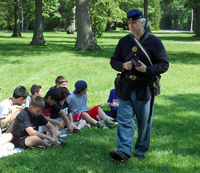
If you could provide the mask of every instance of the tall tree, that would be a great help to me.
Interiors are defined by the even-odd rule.
[[[73,49],[76,50],[82,50],[91,51],[95,50],[100,51],[101,49],[97,44],[94,39],[92,32],[90,17],[90,12],[89,7],[88,0],[77,0],[75,1],[76,5],[76,10],[77,28],[77,38],[75,46]]]
[[[0,3],[0,30],[4,30],[4,29],[8,30],[12,30],[14,27],[14,21],[13,14],[9,12],[11,11],[14,11],[14,8],[13,3],[3,0]]]
[[[189,9],[193,9],[194,15],[194,27],[195,25],[194,30],[195,32],[197,37],[200,37],[200,1],[198,0],[183,0],[185,5],[185,7],[187,7]]]
[[[186,8],[183,14],[184,15],[189,11],[192,9],[193,9],[194,15],[194,26],[195,26],[194,30],[196,34],[197,37],[200,37],[200,1],[198,0],[161,0],[161,3],[165,5],[171,3],[173,5],[176,3],[178,3],[182,5],[183,3],[185,8],[186,6],[187,10]],[[169,12],[173,15],[174,13],[171,12],[172,10]],[[177,17],[178,16],[173,16],[173,18]],[[180,11],[179,14],[181,14]],[[165,23],[167,22],[166,20]],[[184,18],[185,20],[185,17]]]
[[[76,7],[75,6],[75,2],[74,0],[62,1],[60,0],[59,3],[60,3],[59,10],[58,10],[61,15],[61,21],[62,19],[61,24],[64,25],[60,27],[63,27],[65,29],[68,34],[72,34],[76,31],[75,20],[75,11]]]
[[[148,11],[148,15],[151,27],[151,29],[157,30],[159,29],[159,25],[161,17],[161,13],[160,0],[153,0],[149,1],[148,5],[149,9],[152,9]]]
[[[190,11],[189,7],[187,10],[184,6],[183,2],[179,0],[174,0],[174,2],[168,4],[162,3],[162,19],[160,23],[161,28],[164,29],[171,29],[175,30],[179,29],[184,30],[189,30],[190,22],[190,17],[191,13],[188,11]]]
[[[20,29],[19,16],[19,1],[18,0],[14,0],[13,4],[14,2],[14,12],[15,24],[13,32],[12,37],[22,37]]]
[[[93,35],[96,39],[97,38],[101,36],[103,31],[105,31],[107,25],[107,30],[108,32],[110,28],[114,23],[121,22],[121,24],[126,17],[126,13],[122,10],[120,9],[119,4],[117,1],[109,0],[100,0],[102,1],[96,0],[90,0],[89,6],[90,10],[90,15],[91,13],[90,19],[91,17],[91,23]]]
[[[151,32],[150,29],[149,22],[148,9],[148,0],[144,0],[144,16],[146,19],[145,28],[147,28],[147,31],[150,32]]]
[[[195,20],[196,25],[195,26],[195,32],[197,37],[200,37],[200,4],[198,5],[194,8]]]
[[[34,28],[34,32],[32,40],[30,44],[31,45],[44,45],[46,46],[47,44],[45,40],[44,41],[43,30],[43,26],[42,11],[42,0],[35,0],[35,17]]]

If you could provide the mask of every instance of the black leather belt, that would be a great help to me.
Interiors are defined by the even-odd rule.
[[[130,78],[128,79],[135,80],[146,81],[150,81],[151,79],[151,77],[138,76],[129,74],[125,74],[125,78]]]

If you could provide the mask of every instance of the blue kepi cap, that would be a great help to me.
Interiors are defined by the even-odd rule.
[[[74,94],[83,89],[86,87],[87,87],[87,83],[85,81],[81,80],[80,80],[76,82],[75,85],[75,90],[73,92]]]
[[[127,17],[128,21],[136,20],[139,19],[144,18],[143,13],[137,9],[133,9],[135,10],[132,10],[127,13]]]

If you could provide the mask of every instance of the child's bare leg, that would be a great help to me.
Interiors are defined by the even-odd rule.
[[[55,134],[58,139],[60,137],[60,133],[59,130],[55,129]],[[51,136],[51,135],[50,131],[46,131],[46,135]]]
[[[113,120],[113,118],[109,116],[108,117],[99,105],[98,110],[98,111],[100,118],[104,121],[106,121],[107,117],[108,118],[112,120]]]
[[[11,141],[13,137],[14,136],[10,133],[3,133],[5,134],[0,134],[0,145],[6,144],[7,143]]]
[[[82,114],[83,119],[84,119],[89,123],[95,126],[97,122],[96,120],[91,117],[90,116],[88,113],[84,112]]]
[[[73,129],[77,129],[78,128],[76,124],[75,123],[71,123],[71,125]]]
[[[87,123],[85,120],[80,120],[79,124],[78,125],[78,129],[80,129],[84,128]]]
[[[43,133],[44,132],[46,132],[46,135],[51,136],[51,132],[50,134],[49,129],[44,126],[42,126]],[[55,127],[55,134],[58,139],[60,136],[60,134],[59,129],[58,131]]]
[[[85,120],[81,120],[73,123],[77,126],[78,129],[81,129],[85,127],[86,123],[86,121]]]
[[[28,146],[36,146],[40,145],[48,147],[51,147],[50,141],[46,139],[47,140],[42,140],[40,137],[36,136],[28,136],[25,140],[25,145]]]
[[[67,123],[62,119],[61,118],[60,123],[64,124],[62,125],[65,126],[66,125],[67,127]],[[77,129],[77,128],[76,124],[72,123],[71,124],[71,125],[73,129]],[[59,129],[59,128],[56,124],[55,127],[58,131]]]

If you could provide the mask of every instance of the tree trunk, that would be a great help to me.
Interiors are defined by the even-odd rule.
[[[94,39],[93,34],[92,36],[92,31],[90,18],[90,14],[88,0],[76,0],[76,9],[77,27],[77,38],[75,46],[73,49],[76,50],[82,50],[91,51],[95,50],[100,51],[101,49],[97,44]]]
[[[193,13],[193,9],[191,9],[191,19],[190,32],[193,32],[193,20],[194,18],[193,15],[194,17]]]
[[[111,31],[111,26],[110,22],[107,22],[106,31],[109,32]]]
[[[196,28],[195,29],[196,33],[196,37],[200,37],[200,5],[199,5],[195,7],[196,17],[195,19],[196,23]]]
[[[19,16],[19,11],[18,0],[15,0],[14,3],[14,12],[15,24],[12,36],[10,37],[22,37],[20,29]]]
[[[70,22],[70,26],[66,29],[67,34],[74,34],[76,30],[75,20],[74,16],[73,18]],[[76,7],[75,6],[72,10],[75,15],[75,11]]]
[[[44,29],[43,26],[42,11],[42,0],[35,0],[35,17],[34,28],[34,32],[32,40],[30,44],[31,45],[44,45],[46,46],[47,44],[45,40],[44,41],[43,30]]]
[[[148,0],[144,0],[144,16],[146,19],[145,27],[149,33],[150,32],[151,32],[149,24],[148,10]]]

